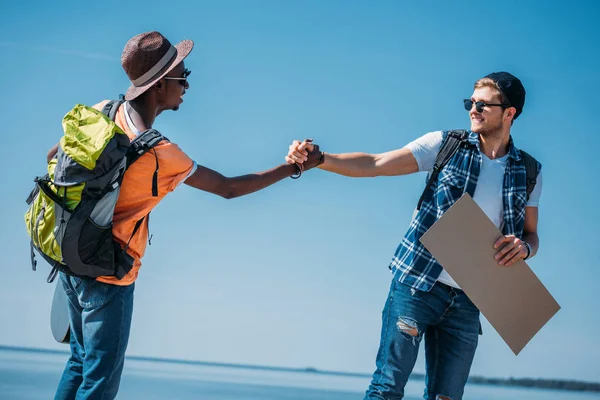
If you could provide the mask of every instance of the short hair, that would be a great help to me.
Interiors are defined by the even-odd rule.
[[[497,82],[492,79],[488,77],[484,77],[475,82],[474,87],[474,89],[480,89],[478,88],[488,87],[494,90],[499,95],[501,99],[501,103],[505,104],[509,104],[508,100],[501,89],[500,88]]]

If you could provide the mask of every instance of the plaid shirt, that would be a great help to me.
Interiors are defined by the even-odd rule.
[[[420,210],[413,219],[407,232],[397,249],[389,267],[399,281],[417,290],[428,291],[432,288],[443,268],[426,248],[419,242],[420,237],[466,192],[473,198],[481,166],[482,160],[478,134],[469,131],[468,137],[445,167],[440,171],[437,181],[428,189]],[[526,204],[526,170],[520,155],[511,138],[509,144],[508,159],[503,181],[503,234],[522,237]],[[448,132],[443,132],[444,141]],[[538,163],[538,172],[542,165]]]

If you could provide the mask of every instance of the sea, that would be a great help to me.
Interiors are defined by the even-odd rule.
[[[170,400],[206,399],[211,400],[361,400],[370,379],[368,375],[352,374],[347,375],[308,370],[299,370],[228,365],[210,363],[149,359],[130,357],[126,361],[120,389],[117,399]],[[0,400],[51,400],[68,357],[67,353],[31,349],[0,347]],[[498,400],[502,399],[535,400],[600,400],[600,393],[593,393],[551,390],[528,389],[478,384],[467,384],[464,400]],[[405,389],[405,400],[423,399],[424,379],[411,379]]]

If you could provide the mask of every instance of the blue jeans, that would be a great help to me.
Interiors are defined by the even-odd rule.
[[[425,338],[426,377],[424,399],[429,400],[446,399],[461,400],[481,331],[479,311],[462,290],[453,288],[437,282],[429,293],[415,290],[393,278],[389,295],[383,311],[381,339],[376,361],[376,369],[364,399],[395,400],[404,398],[404,387],[413,369],[418,353],[420,341]]]
[[[55,400],[92,399],[114,399],[117,393],[124,364],[125,354],[129,336],[133,309],[133,300],[134,284],[127,286],[119,286],[107,284],[91,279],[84,279],[70,276],[60,273],[60,279],[68,298],[70,327],[70,343],[71,355],[65,368],[55,396]]]

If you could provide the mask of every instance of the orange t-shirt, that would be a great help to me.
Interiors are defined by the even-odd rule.
[[[156,169],[156,159],[153,151],[151,150],[142,156],[128,168],[125,173],[113,217],[113,237],[124,247],[129,240],[134,229],[136,222],[148,214],[168,193],[172,191],[194,171],[196,164],[174,143],[167,141],[162,141],[154,147],[159,164],[158,175],[158,197],[152,197],[152,185],[153,175]],[[127,252],[135,259],[131,271],[120,280],[113,276],[106,276],[98,277],[97,280],[106,283],[123,286],[132,284],[137,278],[141,264],[141,259],[145,253],[148,237],[148,218],[145,218],[138,230],[131,239]],[[128,126],[124,112],[125,102],[119,109],[115,118],[116,123],[132,140],[136,135]],[[107,103],[105,101],[93,107],[99,110]]]

